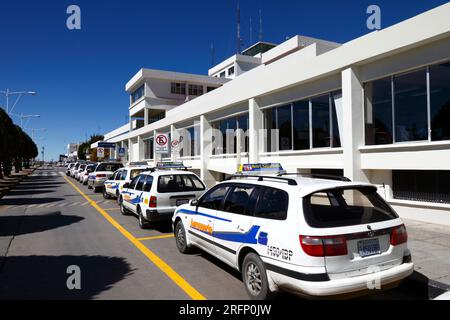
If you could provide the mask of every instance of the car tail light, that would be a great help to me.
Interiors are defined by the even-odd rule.
[[[106,178],[106,174],[96,174],[96,177],[99,178]]]
[[[391,245],[396,246],[407,242],[407,234],[406,227],[403,225],[402,225],[395,228],[391,231],[390,240]]]
[[[157,198],[155,196],[151,196],[149,200],[149,207],[152,208],[156,208],[157,206]]]
[[[300,235],[300,243],[303,250],[308,255],[316,257],[333,256],[347,255],[347,242],[346,237],[342,235],[336,236],[306,236]]]

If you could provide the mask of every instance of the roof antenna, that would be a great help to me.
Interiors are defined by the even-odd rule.
[[[211,66],[213,67],[215,64],[215,51],[214,44],[215,43],[211,42]]]
[[[261,9],[259,9],[259,41],[263,41],[263,27],[262,16]]]
[[[238,0],[237,5],[237,46],[236,51],[237,49],[237,54],[240,54],[241,52],[241,44],[240,27],[240,5],[239,0]]]
[[[250,45],[253,45],[253,32],[252,23],[252,19],[250,15]]]

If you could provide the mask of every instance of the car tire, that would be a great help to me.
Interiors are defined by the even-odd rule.
[[[87,188],[89,189],[93,188],[88,184],[87,183]]]
[[[106,192],[106,188],[103,188],[103,198],[105,199],[109,199],[112,197]]]
[[[142,229],[149,229],[151,227],[151,223],[150,222],[146,220],[141,211],[140,207],[138,207],[137,210],[138,219],[139,223],[139,227]]]
[[[270,291],[267,276],[266,269],[260,257],[255,253],[251,252],[246,255],[243,262],[241,270],[242,270],[242,277],[245,289],[247,293],[252,300],[267,300],[273,298],[273,293]]]
[[[188,246],[187,243],[185,228],[184,227],[182,221],[178,221],[174,228],[176,244],[179,251],[184,254],[190,253],[192,251],[192,247]]]
[[[126,208],[125,207],[123,204],[123,199],[122,197],[118,198],[120,199],[119,203],[120,211],[122,215],[126,216],[130,214],[130,211]]]

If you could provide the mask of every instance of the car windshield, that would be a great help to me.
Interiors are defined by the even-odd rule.
[[[164,175],[159,177],[158,182],[158,192],[163,193],[194,191],[198,191],[205,190],[204,184],[195,175],[191,174],[178,174],[174,175]]]
[[[109,171],[114,172],[119,169],[123,167],[124,166],[120,163],[102,163],[97,166],[96,171]]]
[[[375,187],[359,187],[357,188],[338,188],[326,190],[314,193],[304,198],[303,203],[305,218],[307,222],[311,227],[318,228],[328,228],[348,226],[380,222],[399,218],[393,210],[381,197],[377,192]]]
[[[132,171],[131,169],[130,175],[130,179],[132,179],[137,176],[141,173],[149,170],[147,169],[133,169]]]

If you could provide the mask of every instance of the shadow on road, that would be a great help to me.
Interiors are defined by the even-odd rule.
[[[79,222],[85,218],[73,215],[62,215],[59,211],[41,215],[32,215],[4,216],[0,216],[0,237],[5,236],[14,236],[33,233],[41,232],[66,226]]]
[[[7,195],[13,196],[26,195],[31,195],[38,194],[55,192],[55,190],[43,189],[45,190],[21,190],[18,188],[8,192]],[[36,188],[31,188],[34,189]]]
[[[45,198],[25,198],[19,197],[21,198],[12,198],[0,199],[0,205],[16,205],[18,206],[23,205],[44,204],[49,203],[47,204],[64,200],[63,198],[43,197]]]
[[[50,299],[59,299],[63,300],[72,299],[91,299],[100,293],[109,289],[116,283],[132,274],[133,271],[128,263],[123,258],[102,256],[11,256],[7,257],[2,270],[0,270],[0,300]],[[67,287],[67,280],[73,273],[67,274],[67,268],[72,265],[78,266],[80,269],[81,290],[69,290]]]

